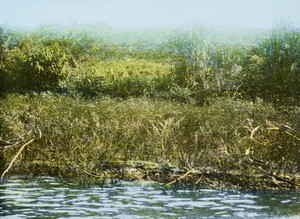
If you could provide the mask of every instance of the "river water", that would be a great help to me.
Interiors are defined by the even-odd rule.
[[[165,189],[157,184],[143,183],[122,183],[112,186],[79,186],[74,183],[66,182],[54,178],[46,177],[25,179],[21,178],[11,178],[6,180],[0,184],[0,219],[15,218],[242,218],[300,218],[300,194],[293,192],[247,192],[227,190],[185,190],[181,189],[177,190]]]

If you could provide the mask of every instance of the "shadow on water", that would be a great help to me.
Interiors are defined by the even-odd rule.
[[[7,199],[6,201],[5,197],[6,196],[4,192],[5,191],[5,187],[4,187],[2,182],[0,182],[0,218],[4,216],[9,215],[10,208],[7,203]]]
[[[291,191],[270,191],[266,192],[259,192],[258,194],[260,198],[256,201],[258,205],[264,205],[269,207],[263,210],[266,214],[271,215],[275,215],[284,217],[287,216],[292,215],[296,215],[300,217],[300,194],[299,192]]]
[[[5,169],[5,162],[2,150],[1,149],[0,147],[0,177]]]

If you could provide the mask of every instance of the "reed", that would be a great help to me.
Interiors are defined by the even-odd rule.
[[[281,113],[267,103],[255,104],[245,101],[220,98],[214,101],[210,106],[200,107],[163,101],[152,101],[145,99],[135,99],[124,101],[108,100],[94,101],[55,95],[44,94],[35,96],[10,95],[1,100],[1,117],[2,121],[1,138],[7,141],[14,142],[15,147],[9,147],[2,152],[5,160],[9,162],[19,149],[18,145],[30,139],[36,139],[19,155],[18,162],[11,170],[10,174],[44,174],[70,178],[87,176],[83,171],[100,176],[103,172],[117,168],[121,177],[125,175],[121,172],[126,170],[117,164],[138,161],[153,163],[160,167],[177,168],[181,170],[192,169],[196,170],[209,169],[225,173],[232,172],[244,172],[250,174],[260,171],[259,167],[252,166],[249,161],[258,162],[267,173],[279,172],[288,175],[299,172],[299,154],[297,149],[299,145],[299,108],[295,108],[289,115]]]

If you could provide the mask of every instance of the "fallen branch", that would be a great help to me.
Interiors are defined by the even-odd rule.
[[[264,169],[262,165],[258,164],[258,162],[256,162],[250,158],[246,159],[251,162],[255,168],[259,170],[263,173],[268,176],[273,177],[277,180],[282,181],[280,182],[285,182],[291,185],[298,187],[300,187],[300,183],[296,182],[295,183],[292,179],[285,177],[280,176],[269,172]]]
[[[73,164],[70,165],[78,171],[80,171],[89,176],[96,178],[102,178],[104,177],[100,175],[96,175],[85,170],[81,168],[77,165]]]
[[[189,170],[184,174],[178,178],[170,182],[165,184],[165,186],[169,186],[181,180],[182,179],[186,178],[190,173],[194,173],[196,171],[192,169],[190,170]]]
[[[1,146],[5,147],[6,146],[12,145],[15,144],[10,141],[5,141],[0,139],[0,146]]]
[[[9,170],[12,166],[14,162],[18,157],[21,152],[22,152],[25,147],[34,141],[34,139],[31,139],[31,140],[25,143],[19,150],[15,156],[10,163],[7,169],[2,173],[0,181],[2,181],[4,176]]]

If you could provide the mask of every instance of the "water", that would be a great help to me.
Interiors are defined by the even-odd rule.
[[[45,177],[41,178],[33,178],[28,180],[20,178],[11,178],[0,184],[0,219],[13,218],[126,218],[269,218],[300,218],[300,194],[293,192],[247,192],[223,190],[168,190],[152,184],[123,183],[117,186],[99,187],[81,187],[75,184],[63,182],[54,178]]]

